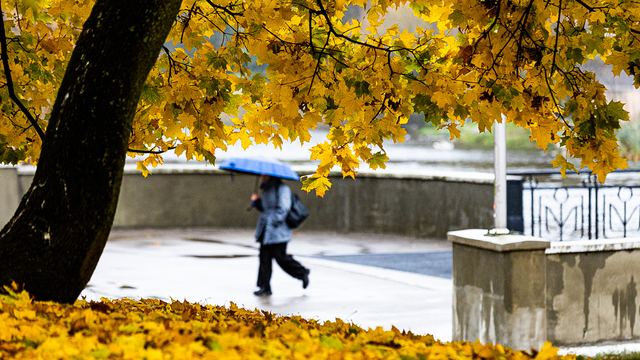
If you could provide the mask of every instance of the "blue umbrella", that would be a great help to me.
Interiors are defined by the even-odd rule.
[[[297,173],[293,171],[289,165],[278,160],[257,156],[258,157],[236,158],[231,158],[223,161],[220,165],[220,169],[262,175],[267,175],[284,179],[295,180],[299,180],[299,177]]]

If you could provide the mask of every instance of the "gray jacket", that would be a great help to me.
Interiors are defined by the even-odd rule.
[[[258,220],[255,235],[257,242],[263,235],[262,244],[267,245],[287,242],[291,240],[291,231],[285,222],[285,219],[291,207],[291,191],[289,187],[279,181],[274,181],[270,180],[265,184],[263,184],[263,192],[261,197],[254,205],[261,213]],[[276,204],[276,192],[280,199]],[[278,186],[278,190],[276,191],[276,186]]]

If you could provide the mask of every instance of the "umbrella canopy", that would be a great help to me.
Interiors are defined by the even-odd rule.
[[[220,165],[220,169],[254,174],[265,175],[286,179],[295,180],[299,180],[298,174],[292,170],[290,166],[287,164],[277,160],[263,157],[250,157],[246,158],[230,158],[223,161]]]

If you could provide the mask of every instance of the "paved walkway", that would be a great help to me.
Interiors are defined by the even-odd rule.
[[[202,229],[156,230],[114,230],[88,287],[82,294],[92,301],[101,297],[158,298],[167,301],[172,299],[220,305],[232,302],[249,309],[257,308],[283,315],[299,315],[324,321],[338,318],[366,328],[381,326],[388,330],[392,326],[418,334],[430,334],[443,341],[450,341],[452,334],[452,288],[450,256],[451,245],[443,240],[430,240],[372,234],[345,234],[309,232],[296,233],[287,251],[311,270],[309,287],[304,291],[300,281],[290,277],[274,264],[272,283],[273,296],[267,297],[255,297],[258,262],[258,247],[250,230]]]
[[[305,290],[301,288],[301,282],[288,276],[275,263],[272,281],[273,296],[267,297],[253,296],[258,268],[258,248],[253,239],[253,231],[247,230],[193,229],[155,230],[114,230],[88,287],[81,293],[89,300],[98,300],[102,297],[113,298],[157,298],[167,301],[184,299],[205,304],[227,305],[231,302],[249,309],[257,308],[282,315],[298,315],[323,321],[338,318],[365,328],[383,327],[388,330],[392,326],[418,334],[430,334],[442,341],[452,341],[452,315],[451,244],[443,240],[414,239],[406,237],[372,234],[340,234],[325,232],[304,232],[295,234],[287,250],[311,270],[309,287]],[[574,353],[592,356],[603,352],[640,351],[640,343],[572,348],[562,348],[561,353]]]

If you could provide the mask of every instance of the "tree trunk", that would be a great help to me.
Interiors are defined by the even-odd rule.
[[[98,0],[85,24],[67,69],[52,111],[35,177],[14,216],[0,232],[0,285],[9,285],[13,281],[31,293],[36,299],[73,303],[89,281],[102,253],[112,226],[124,170],[124,163],[133,119],[143,84],[156,60],[181,4],[181,0]]]

